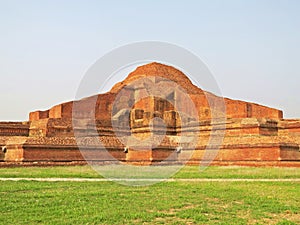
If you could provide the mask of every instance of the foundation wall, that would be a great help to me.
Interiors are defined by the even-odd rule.
[[[24,152],[22,146],[23,145],[11,145],[7,146],[7,153],[6,151],[4,160],[8,162],[20,162],[24,161]]]
[[[28,136],[29,134],[29,123],[27,122],[0,122],[0,136]]]

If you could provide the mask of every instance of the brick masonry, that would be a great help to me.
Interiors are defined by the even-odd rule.
[[[257,166],[272,165],[291,165],[300,166],[300,120],[289,120],[283,119],[283,114],[281,110],[247,102],[225,98],[226,115],[216,114],[211,110],[210,105],[216,105],[223,99],[197,87],[180,71],[172,67],[157,63],[152,63],[139,67],[128,75],[126,79],[113,87],[110,92],[93,96],[74,102],[68,102],[54,106],[50,110],[30,112],[28,122],[0,122],[0,146],[7,150],[0,153],[0,161],[9,162],[48,162],[65,163],[76,162],[81,163],[85,160],[103,162],[117,162],[147,165],[164,161],[164,163],[180,163],[187,162],[193,164],[206,160],[207,153],[217,153],[212,164],[229,165],[253,165]],[[125,145],[119,140],[114,131],[116,125],[124,137],[133,137],[141,142],[148,139],[155,134],[158,138],[162,135],[162,142],[156,147],[145,149],[138,144],[129,148],[127,152],[124,152]],[[219,150],[214,148],[213,144],[209,142],[210,135],[219,135],[215,130],[223,131],[225,135]],[[191,136],[197,132],[197,139],[193,145],[187,141],[182,143],[180,151],[178,151],[178,140],[183,136]],[[80,144],[83,154],[79,150],[77,141],[74,136],[74,131],[83,138],[85,144]],[[96,133],[103,146],[97,145],[89,130],[96,129]],[[217,126],[213,126],[212,116],[226,117]],[[160,93],[155,96],[147,94],[149,90],[154,92],[158,89],[165,93],[166,99],[160,97]],[[158,118],[164,122],[165,130],[158,122],[154,122],[154,128],[150,126],[154,118]],[[198,121],[193,121],[193,115],[188,115],[195,107]],[[191,101],[185,100],[187,95]],[[92,127],[95,120],[96,128]],[[84,129],[79,127],[84,124]],[[126,130],[127,126],[130,130]]]

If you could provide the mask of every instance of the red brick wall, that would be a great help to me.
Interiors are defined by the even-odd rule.
[[[112,108],[113,104],[115,100],[115,94],[108,93],[106,94],[102,94],[98,96],[95,107],[95,115],[94,115],[96,119],[111,120]]]
[[[230,161],[275,161],[280,160],[280,150],[279,146],[275,146],[273,147],[262,147],[250,148],[252,147],[246,148],[240,148],[232,149],[234,148],[220,149],[217,153],[217,157],[213,160]],[[191,159],[192,160],[198,160],[196,161],[202,160],[205,152],[205,150],[196,150],[193,155]]]
[[[62,118],[72,118],[72,112],[73,106],[73,102],[66,102],[68,103],[63,103],[62,106],[62,114],[61,112]]]
[[[150,150],[133,150],[129,149],[128,153],[126,155],[126,160],[129,161],[147,161],[152,159],[152,151]]]
[[[47,111],[40,111],[30,112],[29,117],[29,121],[33,121],[47,118],[49,117],[49,110],[45,110]]]
[[[10,161],[16,162],[21,161],[23,161],[24,158],[23,149],[21,145],[11,145],[7,146],[7,151],[5,155],[5,159],[4,160],[9,162]]]
[[[226,114],[228,118],[247,118],[247,104],[246,102],[230,100],[231,99],[225,99],[226,107]]]
[[[51,108],[49,112],[49,118],[62,118],[62,105],[60,104],[61,105],[57,105]]]

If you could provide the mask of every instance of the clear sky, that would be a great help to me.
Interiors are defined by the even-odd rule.
[[[0,1],[0,68],[1,84],[0,99],[1,103],[0,120],[28,120],[28,112],[43,109],[47,109],[56,104],[74,99],[79,84],[87,69],[99,58],[114,48],[133,42],[149,40],[164,41],[184,47],[199,56],[210,68],[224,96],[254,102],[283,110],[286,118],[300,118],[300,69],[300,1],[259,0],[213,1],[166,0],[132,1],[63,1],[53,0]]]

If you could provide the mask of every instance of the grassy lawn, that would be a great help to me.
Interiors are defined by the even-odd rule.
[[[177,178],[272,178],[270,179],[279,178],[300,178],[300,168],[281,168],[277,167],[273,168],[256,167],[242,167],[234,166],[222,167],[214,166],[208,167],[204,170],[200,170],[199,166],[185,166],[177,173],[172,177]],[[5,168],[0,168],[0,177],[32,177],[45,178],[50,177],[73,178],[71,177],[80,178],[101,178],[101,176],[89,166],[88,165],[84,166],[68,166],[46,167],[27,167]]]
[[[152,186],[140,187],[124,186],[109,182],[54,182],[6,181],[0,183],[1,209],[0,224],[130,224],[300,224],[300,183],[286,182],[279,183],[245,182],[214,182],[194,183],[184,182],[160,183]]]
[[[31,177],[44,178],[51,178],[55,177],[55,178],[59,177],[64,178],[101,178],[101,176],[89,166],[87,165],[85,166],[71,166],[37,167],[24,167],[4,168],[0,168],[0,177],[4,177],[2,178],[9,177],[26,177],[33,178]]]
[[[300,168],[294,168],[272,167],[250,167],[228,166],[221,167],[215,166],[208,167],[200,170],[198,166],[186,166],[176,174],[175,173],[174,178],[251,178],[264,178],[268,179],[285,178],[300,178]]]
[[[124,186],[111,182],[46,182],[24,181],[0,181],[0,224],[300,224],[300,182],[240,182],[236,181],[230,182],[195,182],[179,181],[158,183],[154,185],[141,187]],[[210,167],[200,173],[197,166],[187,166],[176,174],[174,178],[300,178],[300,169],[290,168],[262,168],[240,167]],[[98,174],[88,166],[75,166],[71,167],[56,167],[0,168],[0,177],[70,177],[99,178]]]

